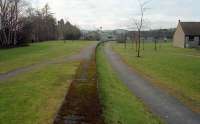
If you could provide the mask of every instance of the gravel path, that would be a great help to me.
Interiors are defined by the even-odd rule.
[[[24,67],[19,68],[8,72],[3,74],[0,74],[0,81],[6,80],[13,77],[17,76],[19,74],[25,73],[30,71],[35,68],[43,66],[50,64],[57,64],[65,62],[76,61],[83,60],[81,59],[89,58],[92,50],[95,48],[96,44],[90,46],[86,48],[85,48],[82,50],[81,51],[79,54],[70,56],[71,57],[58,58],[57,60],[49,61],[39,62],[41,63],[31,65]]]
[[[132,93],[138,97],[145,103],[155,115],[157,115],[163,119],[166,123],[171,124],[200,124],[200,115],[196,113],[193,112],[185,106],[174,97],[169,95],[164,91],[160,89],[153,86],[152,87],[152,82],[144,78],[140,75],[138,74],[122,61],[119,55],[112,51],[113,50],[109,47],[108,43],[104,49],[104,51],[109,61],[119,77],[129,88],[132,92]]]

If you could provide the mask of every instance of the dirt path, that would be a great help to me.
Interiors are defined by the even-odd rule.
[[[119,77],[129,88],[133,93],[135,95],[141,99],[150,109],[153,113],[161,117],[166,123],[171,124],[200,124],[200,115],[196,113],[194,113],[175,98],[169,95],[165,92],[160,89],[155,87],[151,85],[153,83],[148,80],[147,80],[135,72],[122,61],[119,55],[112,51],[108,44],[107,44],[104,50],[107,57],[107,58],[116,72]]]
[[[43,66],[50,64],[57,64],[65,62],[75,61],[79,61],[85,58],[88,58],[89,57],[92,50],[93,49],[95,48],[96,44],[90,46],[86,48],[85,48],[82,50],[81,51],[79,54],[75,55],[73,55],[69,57],[58,58],[57,60],[50,61],[46,61],[35,64],[28,66],[19,68],[15,70],[13,70],[9,72],[2,74],[0,74],[0,81],[6,80],[13,77],[17,76],[19,74],[25,73],[30,71],[35,68]]]
[[[60,109],[55,119],[54,124],[103,124],[103,120],[101,116],[101,108],[98,94],[97,85],[96,65],[95,61],[95,57],[90,58],[90,57],[86,59],[84,59],[84,60],[77,71],[75,78],[70,87],[63,104]]]

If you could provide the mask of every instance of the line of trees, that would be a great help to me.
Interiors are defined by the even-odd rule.
[[[67,21],[65,22],[62,18],[61,20],[57,22],[57,21],[50,9],[50,8],[47,3],[42,9],[37,9],[29,7],[25,0],[0,0],[0,48],[8,48],[15,47],[21,45],[27,44],[27,42],[39,42],[43,41],[60,39],[65,40],[75,40],[80,38],[81,34],[81,33],[80,29],[76,26]]]
[[[12,46],[16,45],[18,43],[17,40],[17,34],[19,31],[21,27],[20,28],[21,23],[19,19],[20,17],[21,9],[19,8],[23,7],[20,5],[22,5],[20,0],[0,0],[0,33],[0,39],[1,41],[0,45],[5,47]]]

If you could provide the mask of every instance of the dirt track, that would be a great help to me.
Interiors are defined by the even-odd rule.
[[[98,94],[97,85],[97,78],[95,57],[93,56],[92,58],[90,57],[82,62],[71,85],[62,106],[61,107],[55,119],[54,124],[104,124],[103,119],[101,115],[101,108]]]

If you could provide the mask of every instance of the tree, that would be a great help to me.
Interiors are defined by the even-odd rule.
[[[0,19],[1,23],[0,36],[0,47],[12,47],[17,45],[20,43],[17,40],[17,33],[21,28],[21,24],[19,20],[20,16],[20,12],[21,13],[23,8],[22,6],[23,0],[0,0]]]
[[[164,40],[164,35],[163,31],[165,30],[160,29],[158,30],[157,31],[155,38],[155,47],[154,48],[156,52],[158,50],[157,45],[160,41],[159,47],[161,50],[161,40]]]
[[[157,40],[159,39],[155,38],[155,45],[154,43],[155,47],[154,45],[154,50],[157,51]]]
[[[98,41],[103,40],[101,37],[100,33],[98,32],[100,31],[90,31],[85,33],[83,32],[82,31],[82,35],[84,35],[84,40]]]
[[[77,26],[73,25],[68,21],[67,21],[64,26],[64,39],[67,40],[76,40],[80,39],[81,35],[81,31],[80,30]]]
[[[62,18],[59,22],[58,20],[58,39],[63,40],[64,40],[64,35],[65,29],[64,25],[65,27],[65,23],[63,19]]]
[[[72,40],[79,39],[81,35],[81,33],[80,29],[76,26],[68,22],[65,23],[64,20],[57,21],[52,12],[48,4],[47,4],[41,9],[36,9],[32,8],[25,4],[25,0],[0,0],[0,48],[6,48],[15,47],[19,45],[23,44],[27,41],[38,42],[50,40],[61,39],[70,39]]]
[[[124,48],[128,47],[127,46],[127,39],[129,36],[130,38],[129,33],[128,31],[121,30],[123,31],[116,31],[115,30],[114,35],[116,35],[116,41],[119,43],[123,43],[124,44]]]
[[[32,31],[30,35],[29,40],[34,41],[39,41],[53,40],[57,39],[58,35],[57,30],[57,26],[56,19],[52,16],[54,15],[50,12],[50,8],[47,3],[41,10],[37,10],[32,8],[29,8],[27,11],[27,16],[25,17],[28,21],[29,19],[29,27],[31,27],[31,31]]]
[[[136,19],[134,20],[138,33],[138,42],[136,42],[136,45],[137,57],[140,57],[141,43],[141,31],[143,27],[144,21],[144,13],[145,13],[147,9],[146,5],[150,2],[149,0],[144,2],[142,2],[139,0],[138,1],[140,9],[140,16],[138,20]]]

